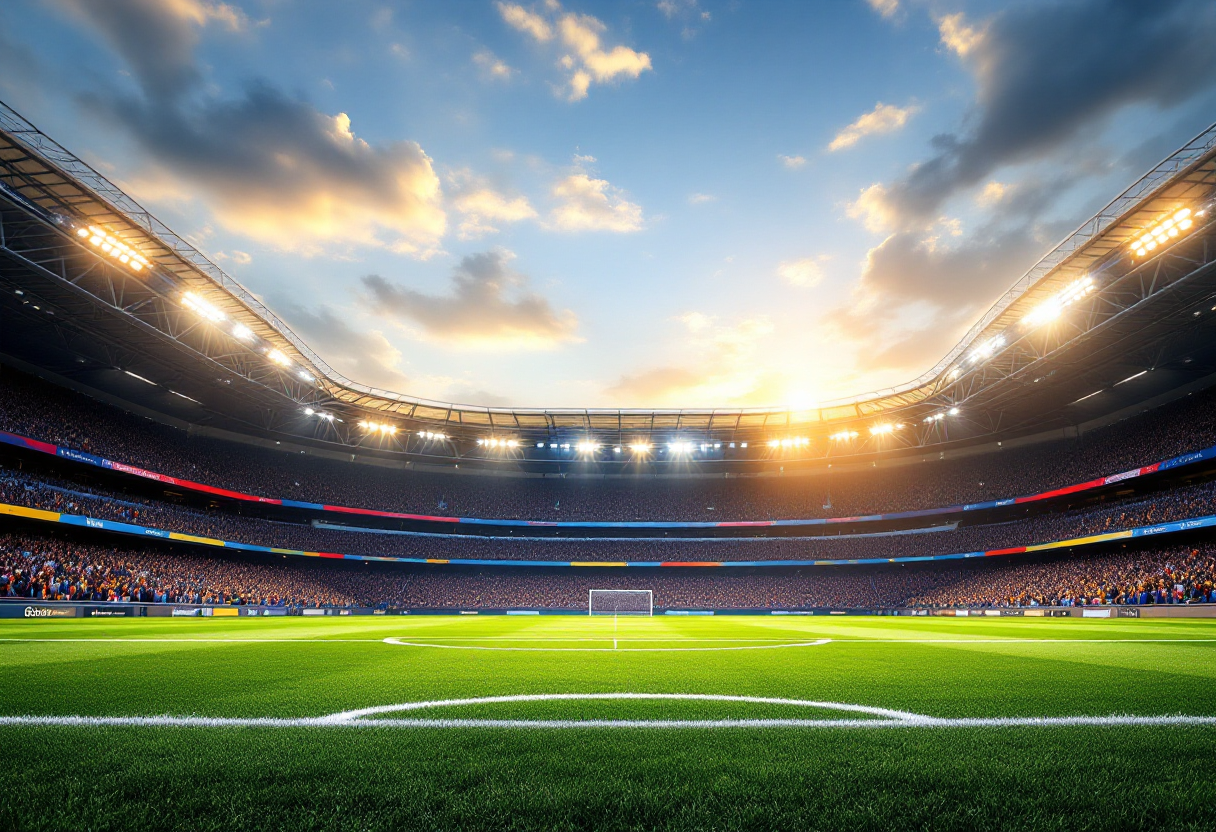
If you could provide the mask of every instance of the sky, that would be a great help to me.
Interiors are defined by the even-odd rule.
[[[930,369],[1028,268],[1124,188],[1216,119],[1216,7],[1210,0],[1028,0],[1006,4],[960,0],[618,0],[457,0],[447,3],[370,0],[9,0],[0,6],[0,98],[129,193],[271,307],[332,367],[354,381],[429,399],[475,405],[554,407],[806,407],[907,382]]]

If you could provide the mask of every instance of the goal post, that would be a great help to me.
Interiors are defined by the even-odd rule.
[[[653,616],[653,592],[648,590],[589,589],[589,615],[614,615]]]

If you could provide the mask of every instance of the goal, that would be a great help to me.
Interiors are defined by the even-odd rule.
[[[653,594],[651,590],[632,590],[590,589],[589,594],[589,615],[628,615],[653,616]]]

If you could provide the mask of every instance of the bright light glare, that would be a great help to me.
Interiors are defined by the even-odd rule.
[[[651,451],[652,447],[649,443],[633,443],[628,446],[631,452],[637,454],[647,454]]]
[[[393,435],[397,433],[397,427],[393,425],[383,424],[375,422],[365,421],[360,421],[358,424],[359,427],[372,433],[377,433]]]
[[[577,443],[576,449],[579,453],[586,454],[594,453],[599,448],[599,444],[591,441],[582,441]]]
[[[233,326],[232,335],[239,340],[248,340],[254,335],[251,329],[243,324],[238,323]]]
[[[1192,211],[1185,208],[1177,211],[1150,227],[1147,232],[1132,241],[1129,246],[1135,256],[1140,257],[1153,250],[1158,246],[1178,237],[1193,227]],[[1201,216],[1203,212],[1197,212],[1195,216]]]
[[[286,367],[291,365],[291,360],[279,349],[275,348],[268,351],[267,356],[270,361],[280,366]]]
[[[895,426],[889,423],[875,425],[870,427],[870,431],[871,435],[876,436],[890,434],[896,429]]]
[[[430,441],[443,441],[447,438],[445,434],[431,431],[419,431],[417,436]],[[481,440],[478,440],[478,444],[481,444]]]
[[[1086,276],[1071,283],[1066,287],[1042,303],[1022,319],[1022,325],[1032,328],[1039,326],[1057,318],[1067,306],[1093,292],[1096,288],[1092,277]]]
[[[668,443],[668,449],[678,454],[685,453],[692,453],[695,447],[694,443],[685,441],[683,442],[674,442]]]
[[[201,317],[214,323],[218,323],[226,320],[226,315],[214,306],[191,292],[185,292],[182,297],[182,305],[193,311]]]
[[[1005,339],[1003,335],[996,335],[978,346],[969,354],[968,359],[973,363],[990,357],[1005,345]]]
[[[959,415],[960,411],[958,407],[953,407],[948,410],[948,415],[955,416]]]
[[[94,226],[78,228],[76,233],[82,239],[87,237],[90,244],[98,248],[104,253],[118,260],[135,271],[139,271],[148,266],[150,262],[139,253],[122,241],[110,235],[102,228]]]
[[[831,434],[829,438],[833,441],[841,442],[844,441],[849,441],[858,437],[859,433],[854,430],[844,430]]]

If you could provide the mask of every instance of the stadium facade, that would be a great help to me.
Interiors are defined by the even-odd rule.
[[[91,167],[4,105],[0,107],[0,350],[11,363],[111,398],[164,421],[212,433],[421,467],[535,474],[670,474],[773,473],[996,447],[996,443],[1054,437],[1205,385],[1215,369],[1216,229],[1210,209],[1216,192],[1216,124],[1165,159],[1060,243],[1013,286],[931,370],[908,384],[803,410],[754,408],[680,410],[491,408],[429,401],[362,385],[340,375],[243,287]]]

